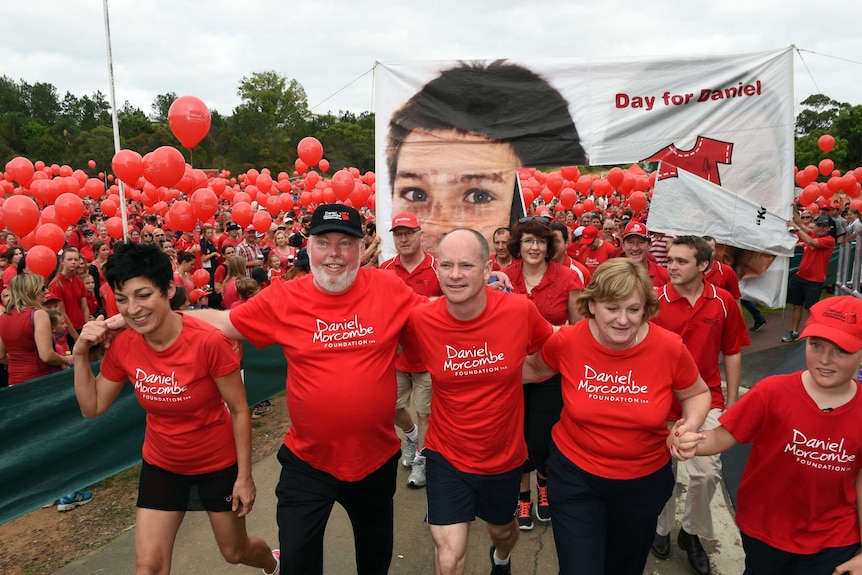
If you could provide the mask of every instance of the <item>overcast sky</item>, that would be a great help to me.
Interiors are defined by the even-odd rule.
[[[404,2],[370,0],[286,2],[282,0],[112,0],[109,6],[117,103],[128,101],[149,115],[155,95],[171,92],[195,95],[226,116],[238,105],[237,87],[242,77],[270,69],[301,82],[313,112],[373,111],[373,68],[376,61],[506,58],[603,58],[721,54],[766,50],[795,45],[802,53],[794,55],[795,103],[817,92],[854,105],[862,104],[862,37],[856,30],[862,19],[862,3],[845,0],[727,0],[716,2],[605,0],[600,2],[480,0]],[[100,0],[24,0],[4,10],[0,47],[0,74],[31,83],[46,82],[55,85],[61,99],[67,90],[79,97],[109,90],[103,6]]]

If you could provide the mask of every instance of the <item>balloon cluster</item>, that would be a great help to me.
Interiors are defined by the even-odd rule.
[[[817,166],[809,165],[802,169],[796,168],[794,178],[797,185],[802,190],[797,197],[797,203],[816,214],[823,208],[827,207],[835,200],[834,195],[842,193],[852,200],[851,205],[858,208],[862,207],[862,200],[858,200],[862,194],[862,167],[858,167],[851,171],[847,171],[843,174],[835,168],[833,160],[825,156]],[[835,141],[833,136],[826,134],[818,138],[818,147],[827,156],[834,149]]]
[[[622,207],[629,206],[636,214],[645,210],[655,181],[655,173],[647,174],[636,164],[626,169],[612,167],[604,177],[598,174],[582,175],[577,167],[569,166],[547,173],[531,168],[523,168],[518,171],[525,204],[529,205],[540,198],[540,204],[534,212],[539,215],[550,215],[550,211],[573,211],[577,217],[596,208],[594,198],[607,197],[609,206]]]

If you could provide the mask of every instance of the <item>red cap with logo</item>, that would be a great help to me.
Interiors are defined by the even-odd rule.
[[[581,235],[580,244],[587,245],[593,242],[599,234],[598,229],[594,226],[586,226]]]
[[[812,306],[809,311],[809,317],[799,338],[812,337],[822,338],[833,343],[845,351],[854,353],[862,349],[862,300],[852,296],[841,296],[824,299]]]
[[[418,229],[421,227],[419,224],[415,215],[408,212],[404,212],[398,214],[393,217],[391,231],[399,227],[404,227],[412,229]]]
[[[626,227],[623,235],[623,239],[633,235],[641,237],[649,241],[651,239],[649,235],[649,231],[646,226],[642,223],[637,221],[631,221]]]

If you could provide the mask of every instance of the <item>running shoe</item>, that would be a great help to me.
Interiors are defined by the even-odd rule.
[[[532,519],[532,509],[533,505],[532,501],[523,501],[519,500],[518,505],[517,512],[519,529],[523,531],[528,531],[534,529],[534,523]]]
[[[406,468],[411,468],[416,455],[418,445],[418,441],[412,441],[405,437],[405,443],[402,450],[401,465]]]
[[[88,491],[75,491],[75,492],[65,495],[58,500],[57,510],[62,512],[71,510],[88,503],[92,500],[92,493]]]
[[[547,522],[551,520],[549,499],[548,498],[548,490],[547,485],[541,486],[537,483],[536,487],[537,487],[538,500],[535,509],[536,518],[540,521]]]
[[[426,485],[426,462],[424,457],[421,458],[414,460],[412,464],[412,469],[407,481],[408,487],[420,489]]]

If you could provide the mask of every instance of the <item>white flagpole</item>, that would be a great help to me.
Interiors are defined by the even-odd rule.
[[[109,93],[112,111],[112,124],[114,140],[115,153],[120,152],[120,140],[113,70],[108,4],[108,0],[103,0],[103,7],[105,27],[107,53],[109,82]],[[124,184],[121,179],[117,178],[121,202],[120,204],[123,229],[123,235],[124,241],[128,241],[128,223],[126,202],[124,188]]]

